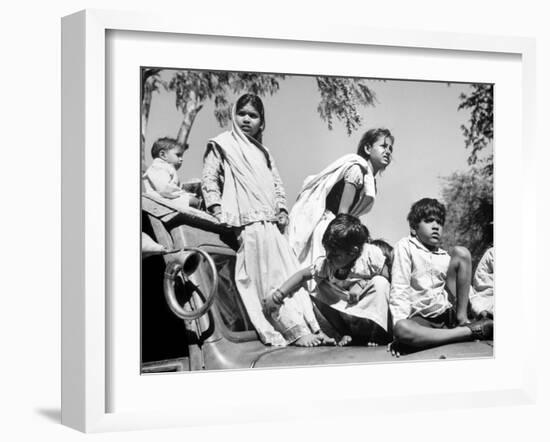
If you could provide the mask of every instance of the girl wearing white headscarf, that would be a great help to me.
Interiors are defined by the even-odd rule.
[[[236,259],[235,282],[248,314],[263,343],[278,346],[293,344],[300,346],[313,346],[330,341],[321,331],[314,315],[311,301],[305,289],[286,300],[283,306],[274,314],[266,314],[263,302],[287,279],[299,269],[297,261],[283,233],[288,223],[286,198],[280,177],[270,152],[262,143],[262,135],[265,125],[263,104],[257,95],[245,94],[239,98],[232,111],[232,128],[209,141],[205,155],[202,182],[203,194],[207,208],[222,223],[241,229],[239,237],[240,245]]]

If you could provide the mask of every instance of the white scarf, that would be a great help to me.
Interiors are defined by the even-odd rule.
[[[233,108],[232,117],[232,129],[221,134],[211,140],[222,156],[224,171],[224,186],[222,194],[221,208],[222,212],[221,221],[232,226],[241,226],[259,221],[274,221],[277,215],[274,179],[268,163],[273,164],[273,160],[267,148],[260,143],[252,140],[245,135],[235,122],[235,108]]]
[[[363,188],[358,200],[350,210],[350,214],[358,217],[368,212],[372,208],[376,194],[374,174],[370,165],[363,157],[355,154],[349,154],[340,158],[324,169],[321,173],[307,177],[304,181],[302,189],[290,213],[289,238],[291,246],[297,257],[301,256],[305,249],[307,249],[315,228],[326,210],[326,198],[333,187],[341,180],[352,166],[358,165],[369,173],[365,174]]]

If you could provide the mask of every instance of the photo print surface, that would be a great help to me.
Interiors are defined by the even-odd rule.
[[[142,212],[141,373],[279,367],[493,357],[493,85],[461,83],[141,67],[141,129],[140,138]]]

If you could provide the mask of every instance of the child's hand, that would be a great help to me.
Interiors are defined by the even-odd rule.
[[[364,280],[365,281],[360,281],[354,284],[349,290],[349,304],[355,304],[359,302],[363,298],[366,296],[374,293],[375,289],[374,285],[370,281]]]
[[[269,314],[278,310],[283,303],[285,298],[285,296],[280,290],[276,290],[269,296],[263,300],[263,306],[265,311]]]
[[[211,207],[211,213],[217,220],[221,222],[221,206],[219,205],[215,205]]]
[[[263,300],[263,305],[264,309],[267,314],[271,314],[277,311],[283,304],[285,298],[284,297],[280,290],[275,290],[272,294]]]
[[[289,220],[288,215],[285,211],[281,211],[277,216],[277,220],[276,222],[280,232],[284,234],[285,230],[289,223]]]

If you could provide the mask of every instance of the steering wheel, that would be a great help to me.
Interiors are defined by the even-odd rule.
[[[194,320],[199,318],[209,311],[216,296],[218,285],[218,273],[214,262],[211,256],[206,252],[198,248],[185,248],[178,256],[175,260],[170,262],[166,268],[163,281],[165,299],[169,307],[174,314],[181,319],[186,320]],[[188,310],[183,308],[176,298],[175,289],[176,279],[180,273],[184,283],[189,281],[189,276],[194,273],[200,263],[200,256],[204,257],[212,272],[212,284],[210,290],[203,303],[197,310]]]

